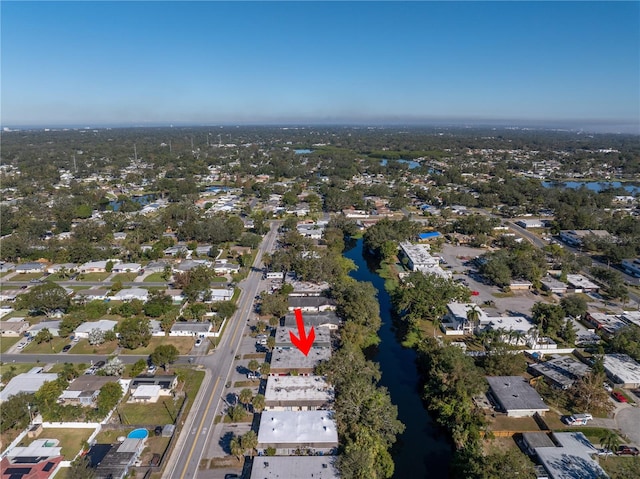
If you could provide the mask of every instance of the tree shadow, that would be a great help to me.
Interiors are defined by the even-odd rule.
[[[234,435],[232,432],[227,432],[219,438],[219,445],[223,450],[226,454],[231,454],[230,445],[230,443]]]

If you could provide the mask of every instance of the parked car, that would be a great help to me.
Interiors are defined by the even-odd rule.
[[[597,448],[597,454],[600,456],[611,456],[614,454],[611,450],[603,448],[599,448],[598,450]]]
[[[591,414],[586,413],[584,414],[575,414],[563,418],[563,421],[568,425],[574,426],[585,425],[589,422],[588,421],[593,419]]]
[[[199,347],[202,343],[203,342],[202,338],[198,338],[195,343],[195,347]]]
[[[479,292],[474,290],[475,291],[471,291],[471,295],[474,296],[478,296],[480,293]]]
[[[17,345],[17,349],[20,350],[24,349],[27,345],[27,342],[21,342]]]
[[[602,384],[605,390],[611,393],[612,391],[613,393],[613,388],[607,383],[606,382]]]
[[[611,394],[617,401],[623,403],[627,403],[628,401],[626,397],[621,393],[618,391],[613,391]]]
[[[96,362],[94,366],[96,369],[105,366],[106,362],[101,360],[101,361]]]
[[[62,352],[67,352],[71,349],[72,345],[70,344],[65,345],[62,349]]]
[[[636,456],[640,455],[640,450],[636,447],[625,445],[621,445],[616,452],[617,455],[629,455]]]
[[[154,374],[156,372],[157,368],[155,365],[152,365],[148,367],[148,371],[150,374]]]

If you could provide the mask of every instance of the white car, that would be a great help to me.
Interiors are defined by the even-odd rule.
[[[198,338],[195,343],[195,347],[199,347],[202,343],[203,342],[202,338]]]
[[[19,350],[23,350],[26,347],[28,343],[26,342],[21,342],[17,345],[17,349]]]
[[[154,374],[156,372],[157,368],[155,365],[151,365],[148,367],[148,371],[150,374]]]

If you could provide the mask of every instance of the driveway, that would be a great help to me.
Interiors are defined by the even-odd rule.
[[[616,415],[615,418],[617,424],[622,433],[636,446],[640,446],[640,408],[636,407],[627,407],[619,410]]]

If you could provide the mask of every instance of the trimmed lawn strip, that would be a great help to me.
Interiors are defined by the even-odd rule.
[[[640,457],[614,457],[605,457],[600,459],[599,462],[600,466],[607,472],[612,479],[621,479],[637,477],[638,471],[640,471]]]
[[[119,414],[121,421],[125,424],[137,425],[142,424],[149,425],[154,427],[158,425],[173,424],[183,400],[175,401],[169,396],[161,396],[156,403],[129,403],[123,402],[118,406],[116,414]]]
[[[0,353],[4,353],[10,348],[24,338],[23,336],[19,336],[17,337],[0,337]]]
[[[118,281],[122,283],[129,282],[134,282],[138,275],[137,273],[128,273],[124,272],[126,273],[120,273],[115,275],[110,281],[113,283],[118,282]]]
[[[254,387],[258,385],[260,380],[247,380],[245,381],[238,381],[234,382],[233,387],[237,388],[238,387]]]
[[[179,350],[179,354],[182,355],[188,354],[194,346],[195,340],[193,337],[171,337],[166,336],[162,337],[152,337],[148,346],[131,350],[127,349],[122,349],[120,354],[131,355],[150,355],[156,347],[165,344],[172,344]]]
[[[66,460],[72,460],[81,449],[83,445],[93,432],[93,429],[49,428],[44,428],[38,438],[39,439],[58,439],[60,442],[59,446],[62,447],[61,452],[65,459]],[[20,444],[24,446],[31,444],[35,439],[30,439],[25,436],[25,440]]]
[[[10,282],[20,282],[29,281],[33,279],[39,279],[43,277],[45,273],[20,273],[22,274],[17,274],[7,281]]]
[[[10,371],[12,366],[15,368],[15,374],[19,374],[27,372],[34,367],[43,366],[38,364],[32,363],[4,363],[0,365],[0,375],[4,374],[5,372]]]
[[[116,350],[117,346],[117,340],[106,342],[100,345],[95,345],[93,346],[89,344],[87,339],[81,339],[76,345],[71,348],[68,353],[71,354],[104,354],[108,355],[112,353]]]
[[[94,273],[82,273],[77,276],[82,279],[78,281],[89,282],[94,282],[103,281],[112,274],[110,273],[105,272],[105,273],[96,272]]]
[[[37,344],[36,341],[33,341],[23,349],[23,353],[34,354],[46,354],[57,353],[61,352],[63,347],[70,342],[68,338],[55,337],[50,343],[45,341],[40,344]]]
[[[250,354],[245,354],[243,355],[243,359],[259,359],[263,361],[264,363],[266,356],[264,353],[248,353]]]
[[[143,282],[165,282],[165,281],[162,277],[163,273],[153,273],[148,276],[144,278]]]

